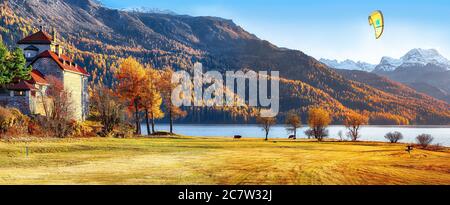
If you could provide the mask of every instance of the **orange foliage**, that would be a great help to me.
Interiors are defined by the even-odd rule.
[[[121,61],[119,69],[115,72],[115,77],[118,83],[116,87],[116,91],[120,98],[124,101],[128,103],[130,112],[133,109],[135,116],[136,134],[140,134],[140,127],[139,106],[141,105],[142,91],[142,87],[146,79],[145,76],[145,72],[144,68],[135,58],[130,57]]]

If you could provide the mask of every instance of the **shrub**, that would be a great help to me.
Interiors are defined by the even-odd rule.
[[[427,134],[422,134],[418,136],[417,135],[416,139],[419,145],[423,148],[427,148],[431,143],[434,139],[431,135]]]
[[[28,122],[29,122],[29,118],[21,113],[18,109],[12,108],[8,108],[0,107],[0,135],[4,135],[7,134],[12,136],[16,136],[20,134],[23,134],[27,132]]]
[[[21,134],[27,133],[27,128],[30,121],[30,118],[27,116],[21,113],[20,110],[19,110],[15,108],[10,108],[11,112],[14,116],[15,121],[14,119],[13,128],[14,128]]]
[[[9,128],[11,128],[13,124],[14,120],[14,116],[10,110],[6,108],[2,107],[0,107],[0,134],[3,134],[7,132]]]
[[[82,138],[86,138],[93,137],[97,136],[95,129],[88,123],[84,122],[79,122],[74,120],[69,124],[70,128],[70,131],[69,136]]]
[[[30,120],[30,122],[29,122],[27,127],[28,131],[27,129],[29,135],[36,136],[43,136],[45,132],[44,131],[44,130],[37,121],[36,119],[32,119],[34,120]]]
[[[110,136],[118,138],[130,138],[134,137],[134,126],[130,124],[126,123],[123,123],[118,126],[117,127],[114,131],[114,132],[109,135]]]
[[[403,137],[402,133],[398,132],[389,132],[391,133],[387,133],[385,136],[385,138],[391,142],[392,143],[396,143],[401,140],[403,139]]]
[[[308,129],[305,131],[305,135],[308,136],[309,140],[310,138],[314,138],[316,139],[320,142],[324,140],[324,138],[328,137],[329,135],[329,134],[328,130],[324,128],[319,128],[321,129]]]
[[[428,147],[427,146],[427,150],[434,151],[445,151],[446,149],[446,147],[441,144],[437,143],[439,144],[431,145]]]

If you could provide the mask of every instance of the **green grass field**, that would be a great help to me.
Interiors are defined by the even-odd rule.
[[[450,151],[435,152],[415,149],[410,156],[405,150],[405,145],[395,145],[383,143],[363,142],[332,142],[290,141],[284,140],[264,142],[260,139],[251,139],[237,140],[221,138],[183,138],[122,139],[44,139],[31,142],[0,142],[0,184],[201,184],[234,184],[325,184],[329,185],[340,184],[450,184]],[[27,158],[25,149],[29,146],[29,155]]]

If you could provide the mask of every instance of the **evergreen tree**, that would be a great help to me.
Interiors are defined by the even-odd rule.
[[[26,68],[26,60],[21,49],[17,48],[13,51],[11,53],[1,41],[0,43],[0,86],[2,86],[12,82],[15,79],[23,79],[27,80],[30,79],[31,66]]]

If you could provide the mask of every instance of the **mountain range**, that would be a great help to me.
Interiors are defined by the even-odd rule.
[[[321,58],[320,61],[330,67],[338,69],[355,70],[378,73],[389,72],[394,71],[399,68],[421,67],[428,68],[438,71],[443,71],[450,70],[450,61],[443,56],[435,49],[425,49],[417,48],[411,50],[399,59],[394,58],[386,56],[382,57],[380,63],[376,65],[368,63],[361,61],[356,62],[348,59],[343,61],[332,60]]]
[[[372,64],[360,61],[356,62],[348,59],[343,61],[333,60],[321,58],[319,61],[323,63],[332,68],[340,69],[353,70],[358,70],[362,71],[371,72],[374,70],[377,65]]]
[[[450,103],[450,61],[443,56],[435,49],[423,49],[417,48],[411,50],[399,59],[397,59],[390,57],[383,57],[378,65],[374,65],[372,69],[367,69],[366,63],[362,62],[355,63],[354,61],[348,60],[341,62],[334,60],[321,59],[322,62],[333,68],[340,69],[365,71],[374,73],[405,84],[419,92],[421,92]]]
[[[341,73],[300,51],[282,48],[261,39],[237,25],[231,20],[214,17],[197,17],[167,13],[133,10],[129,11],[106,8],[96,1],[88,0],[6,0],[1,5],[0,33],[4,42],[13,47],[18,40],[31,33],[41,26],[49,32],[56,30],[67,51],[79,64],[85,66],[91,74],[91,83],[102,83],[114,84],[112,74],[119,58],[133,56],[143,62],[152,64],[156,68],[170,66],[177,70],[180,69],[189,70],[195,62],[201,62],[206,70],[215,70],[222,71],[248,69],[258,71],[276,70],[280,71],[281,84],[280,99],[281,119],[288,111],[297,111],[301,113],[304,122],[308,108],[322,106],[331,112],[336,123],[342,122],[345,112],[362,112],[370,114],[370,123],[377,124],[450,124],[450,105],[442,101],[416,91],[406,86],[389,81],[382,85],[367,83]],[[188,110],[190,115],[181,122],[229,122],[233,118],[231,114],[205,108],[200,110]]]
[[[406,69],[414,67],[422,67],[422,68],[434,71],[445,71],[450,70],[450,61],[441,55],[437,50],[433,49],[423,49],[417,48],[419,49],[413,49],[405,54],[404,56],[399,59],[396,59],[388,57],[383,57],[379,65],[374,68],[373,72],[378,73],[389,72],[394,71],[398,69]]]

